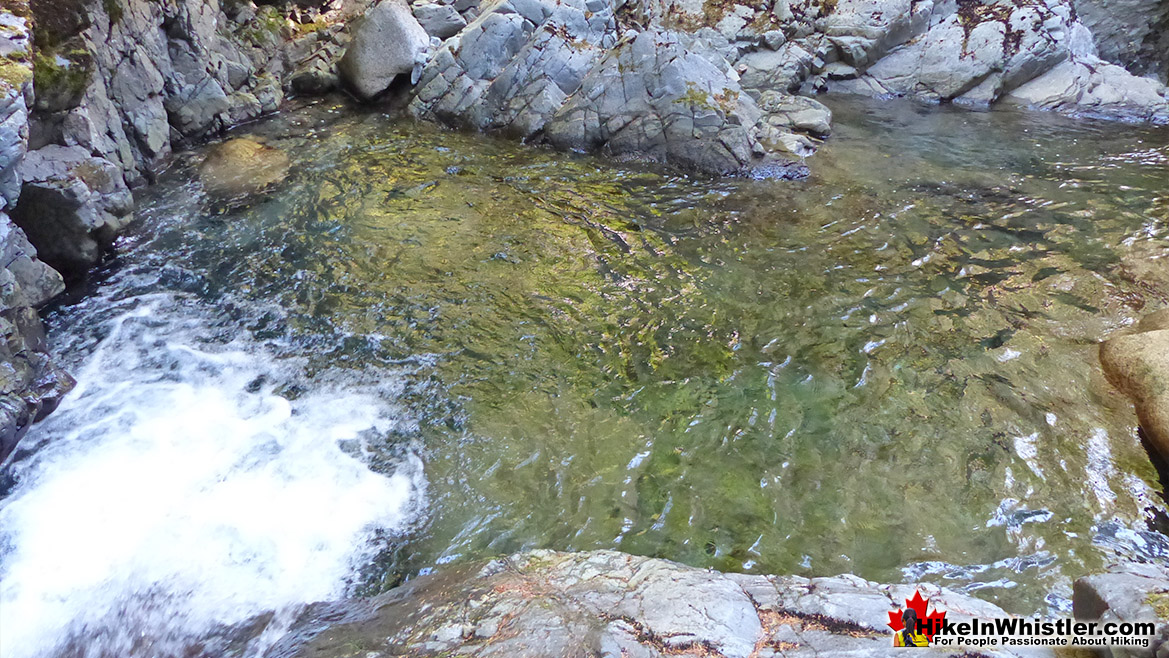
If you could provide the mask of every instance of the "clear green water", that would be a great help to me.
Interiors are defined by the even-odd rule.
[[[309,370],[405,371],[404,398],[418,428],[387,439],[386,460],[403,441],[421,446],[429,507],[406,539],[388,540],[382,559],[365,571],[368,592],[445,563],[531,548],[612,548],[726,570],[817,575],[851,572],[880,581],[926,580],[969,590],[1021,614],[1067,606],[1071,580],[1111,559],[1165,556],[1169,542],[1153,530],[1162,503],[1156,472],[1136,435],[1133,412],[1104,383],[1095,363],[1095,341],[1117,327],[1165,304],[1169,271],[1159,265],[1169,213],[1169,131],[1071,121],[1046,114],[974,113],[911,104],[832,99],[837,134],[810,163],[815,175],[802,183],[686,178],[645,166],[563,154],[322,104],[247,129],[292,154],[294,174],[269,197],[247,208],[219,211],[191,184],[194,152],[141,197],[140,223],[111,270],[137,266],[155,277],[118,279],[120,286],[186,291],[235,317],[223,332],[247,332],[285,356],[309,358]],[[85,333],[83,318],[64,307],[54,318],[58,335]]]

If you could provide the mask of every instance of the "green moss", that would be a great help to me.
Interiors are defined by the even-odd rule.
[[[285,24],[285,19],[283,15],[277,8],[270,6],[263,6],[258,9],[256,19],[259,28],[266,31],[278,33]]]
[[[280,37],[282,31],[287,24],[284,16],[277,8],[270,6],[261,6],[257,11],[256,17],[238,30],[237,36],[245,42],[252,45],[260,45],[269,41],[273,36]]]
[[[43,99],[52,99],[55,104],[68,105],[80,98],[89,80],[90,65],[88,53],[81,51],[72,51],[66,59],[71,63],[67,66],[58,63],[56,55],[50,51],[36,53],[33,62],[32,72],[38,103]]]
[[[319,18],[309,23],[299,23],[295,25],[295,29],[297,36],[302,36],[314,33],[322,30],[328,27],[330,23],[322,18]]]
[[[679,97],[676,102],[685,105],[713,111],[720,109],[716,102],[709,93],[700,89],[694,83],[688,82],[686,93]]]
[[[1152,592],[1146,596],[1146,601],[1153,609],[1158,619],[1163,620],[1169,619],[1169,592],[1164,591]]]
[[[27,0],[0,0],[0,8],[22,18],[31,18],[32,14]]]
[[[16,61],[10,57],[0,60],[0,81],[12,87],[19,87],[28,82],[32,79],[32,70],[26,62]]]

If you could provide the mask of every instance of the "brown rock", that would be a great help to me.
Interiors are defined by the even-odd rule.
[[[237,138],[216,145],[210,148],[199,172],[205,191],[211,196],[220,199],[237,199],[260,193],[280,182],[287,176],[289,169],[289,158],[282,150],[245,138]]]
[[[1099,358],[1106,376],[1110,382],[1133,402],[1141,425],[1152,443],[1163,456],[1169,457],[1169,311],[1160,311],[1145,318],[1138,324],[1134,333],[1113,337],[1100,346]]]

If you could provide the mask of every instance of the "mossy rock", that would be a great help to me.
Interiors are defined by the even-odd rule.
[[[0,9],[6,11],[22,18],[28,19],[32,17],[32,12],[28,0],[0,0]]]
[[[109,17],[111,25],[115,25],[120,22],[124,14],[124,0],[103,0],[103,7]]]
[[[1150,592],[1146,597],[1146,601],[1152,608],[1158,620],[1169,620],[1169,591]]]
[[[91,24],[87,6],[87,0],[29,0],[29,7],[33,20],[33,32],[35,45],[39,50],[46,51],[59,50],[62,46],[76,37]]]
[[[10,88],[18,89],[33,79],[33,72],[32,67],[29,63],[15,59],[3,58],[0,61],[0,83],[6,85]]]
[[[35,54],[32,67],[32,74],[35,92],[37,109],[48,112],[60,111],[76,107],[81,101],[89,82],[93,66],[92,58],[87,51],[79,50],[70,51],[66,57],[49,50]]]

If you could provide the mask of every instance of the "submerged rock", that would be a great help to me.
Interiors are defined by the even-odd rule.
[[[233,200],[261,193],[283,180],[289,172],[289,157],[282,150],[245,138],[236,138],[209,147],[207,155],[200,167],[199,174],[205,191],[212,197],[223,200]]]
[[[1132,400],[1140,423],[1154,447],[1165,457],[1169,457],[1169,308],[1146,316],[1137,326],[1134,333],[1113,337],[1100,345],[1099,358],[1104,372],[1110,383]]]
[[[315,606],[294,623],[289,635],[274,645],[267,655],[324,658],[463,655],[470,656],[546,657],[704,655],[732,658],[829,655],[896,656],[902,651],[893,648],[888,613],[900,607],[918,590],[953,620],[1005,615],[995,605],[935,586],[881,585],[849,575],[825,578],[728,574],[610,551],[571,553],[534,551],[480,565],[464,567],[417,579],[377,597]],[[1027,650],[1027,656],[1051,656],[1048,650]],[[962,649],[930,655],[966,655]],[[1021,655],[1000,648],[995,656]]]
[[[349,47],[338,65],[341,75],[359,97],[368,100],[387,90],[398,75],[411,74],[424,60],[430,38],[403,0],[382,0],[354,27]]]

